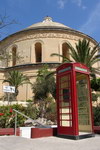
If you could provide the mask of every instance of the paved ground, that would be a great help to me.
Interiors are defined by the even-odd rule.
[[[98,135],[95,136],[95,137],[79,140],[75,141],[77,140],[71,140],[65,139],[54,137],[41,138],[33,139],[28,139],[20,137],[10,136],[1,136],[0,139],[0,150],[100,150],[100,136]]]

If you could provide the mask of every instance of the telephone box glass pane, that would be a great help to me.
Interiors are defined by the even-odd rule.
[[[59,116],[60,120],[60,126],[65,127],[71,127],[72,125],[72,117],[71,102],[71,92],[70,81],[71,83],[70,78],[70,74],[66,74],[68,75],[61,76],[59,80],[59,105],[60,109],[59,114],[60,112]]]
[[[79,130],[82,131],[91,131],[91,121],[90,117],[91,119],[90,106],[90,98],[89,89],[88,80],[88,76],[86,74],[76,73],[76,78],[77,92],[78,108],[78,114],[79,126]]]

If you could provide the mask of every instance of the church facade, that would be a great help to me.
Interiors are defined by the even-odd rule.
[[[90,41],[90,47],[94,47],[97,43],[94,39],[89,36],[85,34],[70,28],[60,23],[54,22],[51,17],[45,17],[43,21],[32,25],[25,29],[21,31],[15,33],[7,37],[1,41],[0,42],[0,55],[11,55],[11,59],[9,59],[5,56],[5,59],[0,61],[0,97],[4,96],[3,90],[3,86],[7,84],[2,83],[5,78],[6,78],[8,71],[14,70],[14,69],[19,71],[28,76],[30,80],[31,84],[35,82],[37,76],[37,72],[44,64],[48,64],[48,65],[51,70],[55,70],[55,69],[62,61],[61,57],[55,57],[57,56],[51,57],[52,52],[53,53],[57,53],[70,58],[69,54],[68,53],[68,47],[67,42],[71,43],[71,45],[75,47],[75,45],[79,40],[80,38],[81,40],[84,38]],[[19,94],[17,99],[26,101],[24,100],[32,99],[33,95],[31,88],[31,85],[27,84],[23,85],[23,86],[19,87]],[[96,63],[94,67],[100,67],[100,63]],[[17,60],[17,55],[19,55],[19,57]]]

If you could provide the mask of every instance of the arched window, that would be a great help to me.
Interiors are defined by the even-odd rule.
[[[41,62],[42,60],[42,47],[41,42],[40,44],[39,42],[35,44],[35,56],[36,62]]]
[[[12,49],[12,66],[15,66],[16,64],[16,57],[17,49],[18,48],[14,47]]]
[[[62,46],[62,55],[65,57],[69,58],[69,53],[68,44],[67,43],[63,43]],[[64,62],[64,59],[63,60]]]

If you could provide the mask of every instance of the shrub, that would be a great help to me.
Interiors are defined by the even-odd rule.
[[[1,115],[2,113],[5,115],[0,116],[0,128],[13,128],[15,125],[15,113],[14,111],[10,111],[10,110],[15,109],[24,114],[33,119],[33,120],[38,118],[39,117],[40,117],[42,112],[40,107],[42,107],[38,104],[34,104],[31,102],[30,104],[30,101],[27,105],[27,107],[25,107],[21,105],[18,104],[5,106],[0,106],[0,111]],[[56,104],[55,102],[50,99],[52,98],[48,98],[47,100],[46,98],[45,109],[45,113],[44,117],[51,121],[56,122]],[[24,121],[25,123],[26,118],[21,115],[17,113],[17,127],[24,126]]]
[[[33,120],[38,118],[39,116],[39,111],[36,106],[37,105],[35,105],[30,102],[29,102],[26,108],[25,113],[26,115],[33,119]]]
[[[94,120],[94,125],[96,126],[100,126],[100,107],[98,105],[97,107],[93,107]]]
[[[94,93],[92,93],[92,101],[94,102],[98,100],[98,94]]]
[[[25,107],[24,107],[21,105],[15,104],[17,105],[15,105],[9,106],[11,105],[7,106],[0,106],[0,113],[4,113],[4,115],[2,116],[0,116],[0,127],[3,128],[9,128],[14,127],[15,123],[15,112],[14,111],[10,112],[11,109],[15,109],[25,114]],[[17,127],[25,125],[24,124],[25,118],[22,116],[18,114],[17,115]]]
[[[0,113],[2,113],[5,115],[0,116],[0,127],[3,128],[11,128],[12,126],[12,129],[15,125],[15,113],[14,111],[10,111],[10,110],[15,109],[24,114],[33,119],[37,119],[39,116],[39,112],[36,106],[31,103],[28,103],[27,107],[25,107],[21,105],[17,104],[13,105],[9,106],[11,105],[5,106],[0,106]],[[24,126],[24,121],[25,123],[26,118],[21,115],[17,113],[17,127]]]
[[[57,107],[56,109],[56,103],[55,102],[51,102],[48,107],[46,111],[46,119],[49,120],[53,121],[55,124],[57,121],[57,109],[56,111]]]

